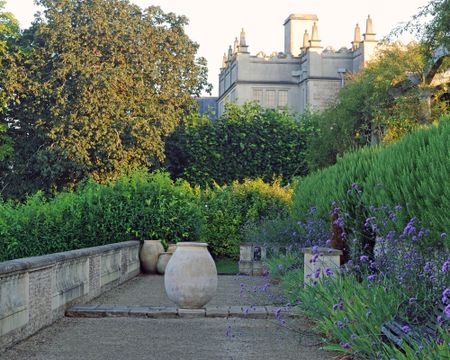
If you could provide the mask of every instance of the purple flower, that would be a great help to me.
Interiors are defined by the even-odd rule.
[[[426,262],[425,266],[424,267],[424,272],[427,273],[431,273],[432,271],[432,266],[431,262]]]
[[[447,288],[443,291],[442,296],[442,303],[445,305],[450,304],[450,288]]]
[[[315,270],[314,275],[315,278],[319,278],[321,271],[321,269],[319,268]]]
[[[312,247],[312,254],[316,254],[318,251],[318,246],[316,245]]]
[[[441,269],[443,273],[447,273],[449,269],[450,263],[450,261],[448,260],[444,262],[442,266],[442,269]]]
[[[326,268],[325,270],[325,274],[328,276],[332,276],[333,275],[333,271],[329,268]]]
[[[406,334],[410,332],[411,330],[411,328],[407,325],[405,325],[401,327],[401,330]]]
[[[278,264],[278,266],[277,266],[280,271],[284,270],[283,269],[283,265],[282,264]]]
[[[447,318],[450,318],[450,304],[449,305],[448,304],[444,310],[444,313]]]
[[[335,311],[344,309],[343,308],[343,303],[341,302],[338,303],[333,305],[333,310]]]
[[[342,321],[338,320],[336,322],[335,320],[335,324],[338,328],[342,329],[344,327],[344,323]]]
[[[367,280],[371,282],[375,280],[376,279],[376,275],[374,274],[370,275],[367,277]]]
[[[353,341],[354,340],[357,338],[357,335],[353,333],[352,334],[350,337]]]
[[[365,255],[361,255],[363,256],[360,256],[360,261],[363,262],[367,262],[369,261],[369,257]]]
[[[444,232],[440,234],[441,239],[442,238],[444,238],[448,235]]]
[[[408,302],[410,306],[411,305],[418,303],[417,302],[417,298],[410,298]]]
[[[342,348],[347,349],[351,348],[351,344],[348,342],[341,342],[340,345]]]

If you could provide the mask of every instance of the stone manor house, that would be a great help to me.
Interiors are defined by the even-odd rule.
[[[284,39],[284,52],[267,55],[260,51],[256,56],[249,53],[244,30],[240,33],[240,39],[236,38],[233,47],[229,46],[228,53],[224,53],[223,62],[219,76],[218,116],[223,115],[225,103],[237,103],[241,104],[247,101],[256,101],[265,107],[287,107],[290,111],[303,112],[308,108],[318,110],[325,108],[336,96],[339,90],[344,84],[346,73],[354,73],[361,69],[374,55],[378,42],[373,31],[372,18],[367,17],[365,33],[361,39],[361,29],[357,23],[351,48],[342,48],[336,51],[329,47],[322,47],[318,29],[318,19],[317,15],[291,14],[284,23],[285,34]]]

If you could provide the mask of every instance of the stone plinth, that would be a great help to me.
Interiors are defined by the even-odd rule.
[[[325,276],[332,276],[336,274],[339,270],[340,266],[340,257],[343,251],[335,249],[321,247],[313,248],[305,248],[301,250],[304,254],[304,281],[306,285],[312,281],[317,280]]]

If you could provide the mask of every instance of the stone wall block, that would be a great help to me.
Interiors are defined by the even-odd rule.
[[[53,267],[52,266],[44,268],[38,270],[29,272],[29,319],[27,333],[31,334],[43,327],[47,326],[52,323],[53,319],[52,314],[52,279]]]

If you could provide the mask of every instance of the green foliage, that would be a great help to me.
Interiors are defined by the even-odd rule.
[[[6,73],[5,69],[6,69],[10,66],[13,59],[14,45],[13,47],[14,41],[20,36],[20,31],[18,23],[14,16],[10,13],[2,11],[4,5],[4,1],[0,1],[0,116],[6,107],[8,99],[5,89]],[[11,138],[6,134],[7,128],[6,124],[0,123],[0,161],[3,161],[12,153]]]
[[[248,178],[261,178],[268,182],[276,176],[280,176],[288,182],[293,176],[306,174],[305,151],[306,138],[310,130],[309,117],[301,114],[297,118],[283,110],[265,109],[254,103],[247,103],[242,106],[229,104],[224,115],[215,121],[195,115],[187,119],[183,125],[167,140],[166,148],[168,168],[174,177],[182,177],[192,183],[203,185],[215,182],[219,184],[229,184],[235,180],[242,180]]]
[[[11,125],[10,132],[15,141],[14,171],[10,171],[7,183],[10,196],[18,196],[41,189],[59,189],[75,184],[88,175],[98,182],[106,182],[137,168],[154,166],[165,157],[163,138],[173,131],[182,117],[195,103],[192,95],[198,95],[206,86],[206,64],[204,58],[196,59],[197,44],[190,40],[184,29],[188,22],[186,17],[164,12],[158,7],[153,6],[144,10],[126,0],[38,0],[37,4],[43,6],[43,13],[20,40],[29,50],[27,56],[17,57],[15,67],[10,69],[5,90],[8,96],[8,105],[3,120]]]
[[[427,60],[422,46],[418,44],[411,44],[404,46],[397,44],[390,44],[379,50],[377,58],[371,62],[359,73],[349,78],[347,84],[339,93],[336,103],[328,108],[318,116],[313,119],[317,135],[310,137],[307,154],[308,166],[313,170],[331,165],[336,162],[337,157],[352,149],[370,144],[393,142],[415,129],[425,124],[429,124],[436,120],[444,113],[448,112],[448,104],[439,98],[440,92],[434,93],[430,107],[428,103],[429,86],[425,82],[425,74],[427,70]]]
[[[409,32],[414,34],[426,45],[429,56],[435,50],[442,46],[448,49],[450,48],[450,40],[449,36],[450,30],[450,0],[431,0],[428,4],[420,8],[420,10],[406,24],[402,24],[393,30],[393,35],[397,35],[405,32]]]
[[[234,182],[230,185],[226,185],[222,187],[208,188],[201,193],[201,200],[203,216],[203,224],[200,239],[209,244],[211,253],[215,257],[221,257],[226,256],[237,257],[239,253],[239,245],[243,239],[243,227],[252,222],[259,222],[263,219],[273,218],[288,213],[290,205],[292,192],[282,188],[278,181],[270,185],[259,180],[247,180],[242,183]]]
[[[16,205],[10,202],[0,204],[0,235],[2,239],[0,246],[0,259],[4,260],[49,253],[130,240],[161,239],[171,243],[186,240],[198,240],[201,223],[201,215],[198,203],[198,197],[194,190],[187,183],[180,181],[175,183],[165,174],[157,173],[149,175],[143,172],[137,172],[131,176],[120,178],[117,182],[105,185],[99,185],[91,182],[83,185],[75,192],[62,192],[49,201],[39,192],[24,203]]]
[[[392,286],[387,276],[379,283],[371,283],[367,279],[362,280],[351,274],[343,274],[330,278],[321,278],[314,286],[300,287],[298,283],[303,281],[303,271],[301,267],[296,270],[277,275],[277,279],[281,279],[281,285],[288,299],[292,303],[298,302],[297,310],[303,315],[313,320],[316,324],[316,331],[324,335],[327,339],[324,349],[349,354],[358,358],[378,359],[413,359],[417,358],[431,360],[442,359],[448,350],[449,333],[443,329],[440,336],[444,341],[440,344],[435,342],[429,343],[423,340],[423,349],[413,348],[405,343],[399,348],[383,341],[381,334],[381,327],[384,323],[404,314],[398,314],[402,304],[408,303],[408,295],[400,286]],[[349,344],[348,348],[342,344]]]
[[[442,119],[438,125],[418,130],[396,143],[386,146],[367,147],[344,156],[333,166],[297,180],[292,213],[295,219],[305,220],[311,207],[317,207],[317,217],[329,219],[334,200],[344,213],[349,213],[351,220],[361,222],[368,216],[376,216],[371,207],[389,206],[393,208],[397,205],[402,206],[404,219],[398,222],[399,226],[406,224],[409,219],[416,217],[422,226],[429,229],[432,234],[424,245],[449,246],[445,239],[440,237],[440,233],[450,233],[450,224],[447,217],[450,212],[450,169],[448,160],[450,156],[450,117]],[[353,184],[357,184],[362,191],[362,195],[355,197],[353,192],[349,192]]]
[[[187,182],[180,180],[173,182],[167,174],[158,172],[150,174],[144,171],[140,171],[106,184],[97,184],[91,181],[80,185],[75,192],[61,192],[51,199],[47,199],[42,193],[37,193],[21,204],[10,202],[0,202],[0,260],[39,255],[68,250],[130,240],[161,239],[166,242],[193,241],[201,240],[208,243],[212,254],[216,257],[236,258],[242,238],[241,230],[245,223],[288,213],[292,191],[283,189],[278,182],[267,184],[260,180],[246,181],[241,184],[236,182],[229,186],[210,188],[201,191],[197,188],[193,189]]]

